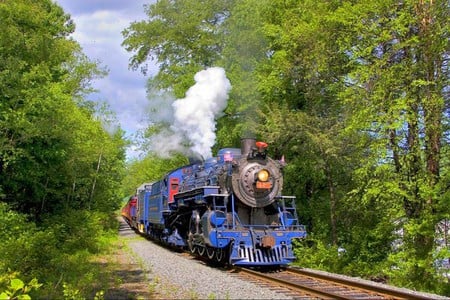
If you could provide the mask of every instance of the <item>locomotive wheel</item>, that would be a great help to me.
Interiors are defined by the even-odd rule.
[[[206,251],[205,252],[206,248],[203,246],[199,246],[197,247],[198,251],[198,253],[201,257],[202,256],[204,255]]]
[[[194,244],[194,236],[198,231],[198,212],[195,216],[193,212],[193,215],[190,220],[189,223],[189,224],[188,245],[191,253],[193,254],[195,253],[199,253],[199,248],[198,246]]]
[[[217,262],[222,263],[224,259],[226,250],[222,248],[217,248],[215,252],[215,258]]]
[[[227,256],[226,254],[224,258],[224,263],[229,263],[227,264],[232,265],[231,261],[231,257],[233,250],[234,245],[234,241],[230,243],[226,251]]]
[[[207,256],[209,259],[213,259],[215,255],[215,248],[207,246],[206,248],[206,252]]]
[[[189,233],[188,242],[188,246],[191,253],[194,254],[196,252],[196,248],[198,248],[194,245],[193,240],[193,234],[191,233]]]

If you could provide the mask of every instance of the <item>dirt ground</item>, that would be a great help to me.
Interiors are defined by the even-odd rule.
[[[134,261],[131,255],[121,241],[120,245],[108,259],[112,264],[111,276],[114,283],[112,288],[106,291],[104,295],[104,300],[147,299],[162,299],[156,292],[153,287],[152,282],[145,273],[137,262]]]
[[[112,287],[105,291],[103,298],[105,300],[120,300],[175,299],[196,299],[195,295],[188,295],[180,291],[179,287],[175,286],[161,278],[150,270],[146,270],[143,265],[128,247],[128,242],[138,238],[133,230],[120,218],[119,238],[113,253],[103,258],[101,263],[105,268],[106,273],[109,278],[106,278]]]

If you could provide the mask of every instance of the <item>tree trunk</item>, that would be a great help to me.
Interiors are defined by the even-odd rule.
[[[337,220],[336,213],[337,201],[336,197],[333,177],[329,166],[325,161],[325,168],[324,168],[326,175],[328,186],[330,198],[330,212],[331,234],[331,239],[332,245],[337,245],[338,241],[337,232]]]

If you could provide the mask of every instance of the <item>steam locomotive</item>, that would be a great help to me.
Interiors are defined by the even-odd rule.
[[[178,168],[168,173],[159,181],[142,184],[122,209],[122,215],[131,227],[147,236],[172,246],[189,249],[193,254],[202,256],[216,263],[245,266],[280,266],[288,264],[295,259],[292,247],[292,240],[306,237],[305,227],[299,224],[294,196],[282,196],[283,177],[282,172],[283,162],[274,160],[267,155],[267,144],[246,138],[241,140],[241,148],[224,148],[218,152],[217,157]]]

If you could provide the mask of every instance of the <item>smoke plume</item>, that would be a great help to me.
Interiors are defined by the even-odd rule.
[[[228,93],[231,88],[230,82],[226,77],[225,72],[222,68],[212,67],[197,73],[194,77],[195,83],[186,93],[186,97],[172,102],[168,109],[172,112],[163,111],[160,106],[157,113],[158,118],[162,118],[171,124],[169,128],[164,130],[157,135],[152,137],[151,144],[151,150],[165,157],[169,156],[172,151],[176,151],[184,153],[192,152],[203,157],[205,159],[212,156],[211,148],[215,143],[216,118],[220,117],[227,105]]]

